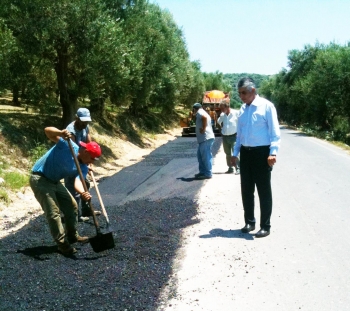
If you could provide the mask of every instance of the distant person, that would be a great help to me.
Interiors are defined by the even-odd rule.
[[[91,142],[91,138],[89,128],[89,124],[92,120],[91,118],[90,111],[86,108],[79,108],[76,113],[75,120],[68,125],[67,129],[72,135],[71,139],[79,145],[80,141],[87,143]]]
[[[203,109],[201,104],[195,103],[193,106],[193,112],[196,117],[196,134],[198,145],[197,156],[199,164],[199,173],[195,175],[195,178],[200,179],[208,179],[212,178],[212,161],[213,157],[212,152],[212,148],[214,141],[215,137],[213,131],[211,123],[211,119],[208,113]]]
[[[209,114],[211,118],[211,123],[214,130],[217,122],[217,114],[214,107],[211,107],[210,110]]]
[[[240,230],[245,233],[255,230],[254,199],[255,185],[259,196],[261,214],[260,225],[260,230],[254,235],[258,238],[269,236],[270,232],[270,221],[272,210],[271,172],[276,160],[277,153],[280,145],[280,130],[275,107],[272,103],[256,94],[256,89],[253,79],[246,77],[239,80],[237,87],[239,95],[243,103],[238,117],[237,132],[237,137],[232,160],[232,165],[236,164],[238,160],[238,155],[240,152],[241,189],[244,212],[245,226]]]
[[[70,245],[77,242],[84,243],[88,243],[88,237],[81,237],[78,233],[76,228],[77,222],[77,205],[76,201],[67,189],[60,182],[61,178],[69,177],[75,180],[74,189],[81,197],[85,202],[91,199],[90,193],[85,191],[81,181],[67,141],[71,135],[68,130],[62,130],[52,127],[47,127],[44,132],[50,140],[56,143],[49,151],[34,164],[30,178],[30,185],[36,198],[40,204],[43,210],[50,229],[51,234],[58,247],[58,250],[64,255],[73,255],[77,250]],[[88,173],[88,164],[93,163],[95,159],[101,155],[101,150],[99,145],[93,142],[83,146],[79,146],[72,142],[73,149],[80,163],[80,167],[84,176]],[[61,221],[60,212],[64,213],[65,219],[65,227],[64,229]]]
[[[89,124],[92,120],[91,118],[90,111],[86,108],[78,108],[76,115],[75,120],[68,125],[66,129],[70,132],[71,136],[71,140],[75,142],[78,146],[81,142],[86,143],[91,143],[91,137],[89,131]],[[69,176],[64,179],[65,185],[70,192],[76,200],[78,205],[78,222],[88,221],[91,215],[91,211],[87,202],[80,200],[80,194],[76,192],[74,188],[74,184],[75,178],[69,177]],[[90,189],[90,183],[88,179],[85,180],[88,189]],[[100,211],[95,211],[95,215],[100,215]],[[79,207],[81,201],[81,210]]]
[[[231,174],[235,172],[231,163],[231,159],[233,154],[233,149],[236,141],[237,133],[237,125],[238,115],[239,111],[231,109],[229,102],[222,102],[220,105],[221,112],[220,116],[217,121],[221,128],[221,131],[224,151],[226,155],[226,160],[228,167],[227,174]],[[235,161],[236,175],[240,173],[239,163],[239,159],[238,157],[236,163]]]

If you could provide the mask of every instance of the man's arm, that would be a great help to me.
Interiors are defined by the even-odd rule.
[[[46,127],[45,129],[45,133],[48,138],[52,141],[56,143],[59,141],[60,137],[67,139],[71,137],[71,136],[70,132],[66,129],[62,130],[60,130],[54,127]]]
[[[86,143],[90,143],[92,140],[90,135],[88,132],[87,136],[87,140]]]
[[[238,156],[239,152],[240,154],[241,142],[240,144],[241,129],[239,125],[239,121],[238,114],[237,112],[236,131],[237,129],[236,136],[236,141],[234,147],[233,154],[231,158],[231,164],[235,167],[236,167],[236,163]]]
[[[267,110],[267,120],[269,132],[270,140],[270,154],[267,160],[270,167],[271,166],[272,167],[276,162],[276,156],[279,148],[280,142],[280,131],[279,124],[275,107],[272,104]]]
[[[86,193],[85,191],[82,183],[79,177],[77,177],[75,178],[74,187],[77,193],[79,193],[84,201],[89,201],[91,198],[91,194],[87,191]]]
[[[272,105],[268,107],[267,112],[266,114],[268,127],[270,140],[270,155],[277,155],[280,143],[280,131],[279,124],[275,107]]]
[[[202,118],[202,128],[200,129],[200,133],[204,134],[202,133],[204,133],[207,126],[207,117],[203,115],[201,118]]]

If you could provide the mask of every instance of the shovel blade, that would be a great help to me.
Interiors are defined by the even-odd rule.
[[[96,253],[104,251],[115,247],[115,245],[112,232],[108,232],[110,233],[102,234],[98,234],[98,235],[94,237],[89,239],[90,244],[92,247],[92,248]]]

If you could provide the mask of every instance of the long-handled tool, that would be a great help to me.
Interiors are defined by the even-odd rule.
[[[93,172],[91,170],[90,175],[91,177],[96,190],[97,195],[101,206],[102,212],[106,220],[107,226],[107,230],[110,226],[109,217],[108,217],[103,201],[98,188]]]
[[[105,250],[113,248],[115,245],[112,232],[107,233],[103,234],[101,231],[99,224],[97,220],[93,206],[90,199],[89,201],[88,201],[91,212],[96,230],[96,236],[89,239],[90,244],[95,252],[101,252]],[[83,185],[84,189],[85,193],[86,192],[88,191],[83,174],[82,173],[78,160],[71,143],[70,139],[68,139],[68,144],[71,152],[74,159],[75,164],[79,173],[80,179]]]

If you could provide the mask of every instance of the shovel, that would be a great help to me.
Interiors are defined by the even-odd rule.
[[[115,245],[112,232],[107,233],[103,234],[101,231],[99,224],[97,220],[93,206],[90,199],[89,201],[88,201],[91,212],[96,230],[96,236],[89,239],[90,244],[95,252],[101,252],[108,249],[114,248]],[[71,141],[72,140],[68,139],[68,144],[74,160],[76,166],[79,173],[80,179],[83,185],[85,193],[86,192],[88,191],[83,174],[82,173],[77,157],[72,146]]]
[[[106,220],[107,225],[107,229],[109,229],[110,225],[109,219],[101,196],[95,179],[94,175],[92,171],[90,171],[90,175],[92,178],[93,183],[95,187],[98,198],[102,209],[102,212]]]

